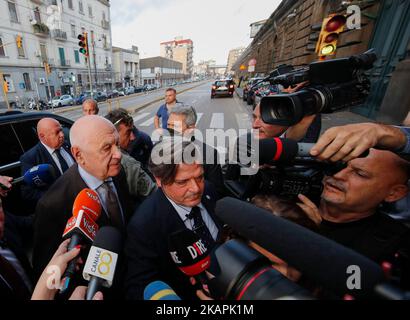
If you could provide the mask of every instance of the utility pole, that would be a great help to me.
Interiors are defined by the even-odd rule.
[[[98,92],[98,81],[97,70],[96,57],[95,44],[94,37],[94,33],[91,33],[91,41],[93,52],[93,57],[94,71],[95,79],[96,89]]]

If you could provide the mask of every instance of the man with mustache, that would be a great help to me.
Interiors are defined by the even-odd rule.
[[[36,166],[42,164],[50,164],[54,169],[56,178],[60,177],[68,168],[74,164],[74,160],[70,152],[68,145],[65,144],[64,135],[61,125],[58,121],[52,118],[42,118],[37,125],[37,133],[39,141],[35,146],[22,155],[20,159],[21,163],[21,174],[24,175],[27,171]],[[25,201],[29,201],[32,205],[34,207],[45,192],[48,190],[49,186],[37,187],[23,184],[21,188],[22,192],[22,196]]]
[[[171,234],[187,228],[195,232],[208,249],[212,248],[220,235],[221,225],[214,215],[215,202],[216,196],[212,188],[205,183],[202,162],[197,152],[192,160],[186,157],[191,154],[193,144],[189,142],[177,142],[172,139],[164,139],[155,146],[151,155],[149,167],[154,176],[159,189],[142,203],[133,217],[128,228],[127,240],[125,248],[126,252],[128,269],[125,283],[126,295],[127,299],[143,299],[144,288],[152,281],[160,280],[170,285],[181,298],[191,300],[196,298],[195,290],[190,283],[189,277],[184,275],[177,267],[171,257],[168,246],[168,239]]]
[[[306,212],[321,217],[320,232],[324,235],[378,262],[389,260],[399,251],[404,248],[408,251],[410,231],[405,225],[380,212],[379,207],[383,202],[394,202],[408,195],[408,183],[410,168],[409,163],[390,151],[371,149],[369,155],[365,158],[357,158],[349,161],[347,167],[331,177],[326,177],[323,182],[324,186],[321,202],[318,208],[308,199],[300,194],[299,198],[303,203],[298,205]]]
[[[75,122],[70,131],[71,152],[77,163],[64,173],[41,199],[36,208],[34,226],[34,236],[33,265],[36,275],[40,276],[42,272],[61,243],[62,235],[68,220],[72,215],[73,203],[79,192],[86,188],[96,191],[101,201],[102,209],[100,218],[96,221],[99,227],[108,225],[116,227],[124,234],[134,208],[134,204],[129,194],[126,177],[121,164],[121,152],[118,146],[119,136],[115,126],[105,118],[94,115],[81,117]]]

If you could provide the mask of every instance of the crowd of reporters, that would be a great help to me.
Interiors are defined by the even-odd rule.
[[[126,110],[115,110],[103,117],[98,116],[98,105],[90,100],[83,102],[84,116],[75,122],[70,131],[70,141],[65,141],[61,126],[56,120],[48,118],[40,120],[37,127],[39,143],[21,157],[22,176],[40,165],[48,165],[47,169],[55,181],[49,184],[23,183],[21,199],[35,206],[35,215],[27,216],[20,212],[4,212],[0,204],[0,296],[6,298],[46,300],[59,299],[86,299],[88,282],[81,277],[92,241],[84,241],[72,248],[69,243],[75,240],[62,237],[74,213],[73,206],[82,190],[92,190],[97,197],[101,212],[95,221],[100,229],[115,227],[123,241],[117,253],[119,257],[112,283],[96,286],[91,299],[143,299],[148,286],[158,280],[166,282],[182,300],[229,298],[212,294],[212,279],[217,277],[212,265],[220,247],[231,241],[244,244],[265,258],[280,274],[309,291],[316,298],[332,298],[337,297],[327,291],[323,283],[317,283],[305,272],[230,226],[218,212],[217,200],[230,195],[216,149],[192,138],[184,139],[179,150],[175,145],[175,139],[180,136],[188,136],[194,131],[197,120],[195,108],[176,102],[176,90],[167,90],[167,100],[157,115],[158,119],[166,115],[166,121],[162,120],[162,129],[169,129],[170,139],[163,138],[157,144],[163,151],[162,155],[151,151],[154,147],[149,137],[134,126],[133,120]],[[410,290],[409,268],[410,232],[408,227],[410,209],[403,202],[408,203],[408,184],[410,168],[406,158],[410,152],[410,128],[370,123],[349,125],[330,128],[321,135],[321,114],[306,116],[297,124],[289,127],[266,124],[261,117],[260,104],[254,110],[253,128],[258,132],[256,138],[262,140],[280,137],[300,142],[316,143],[310,151],[311,157],[324,162],[345,162],[345,168],[323,179],[323,192],[318,203],[301,194],[293,201],[259,190],[251,199],[252,204],[281,219],[287,220],[323,237],[323,241],[335,241],[383,267],[387,278],[394,280],[397,287],[403,290]],[[198,146],[201,161],[189,162],[180,157],[193,142]],[[13,190],[13,178],[0,176],[2,200]],[[192,243],[198,252],[193,261],[184,260],[184,250]],[[65,271],[71,262],[75,271],[70,283],[66,282]],[[166,153],[170,153],[171,163],[161,163],[160,159]],[[61,273],[51,276],[49,266],[57,266]],[[174,251],[170,249],[170,237],[177,245]],[[187,230],[192,233],[192,239],[182,233]],[[319,256],[326,256],[327,252],[314,252]],[[198,263],[207,264],[206,268],[198,267]],[[302,238],[300,250],[304,250]],[[249,223],[254,219],[249,215]]]

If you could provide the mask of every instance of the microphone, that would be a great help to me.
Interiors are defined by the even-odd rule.
[[[352,250],[324,237],[291,222],[273,215],[267,211],[256,207],[248,203],[231,198],[225,198],[217,202],[216,215],[222,220],[243,236],[259,245],[277,256],[318,284],[342,296],[347,293],[358,297],[373,296],[375,287],[384,280],[384,274],[381,268],[374,262]],[[349,289],[347,284],[350,276],[349,270],[353,266],[361,272],[360,283],[360,290]]]
[[[86,300],[91,300],[97,291],[101,290],[102,286],[108,288],[112,286],[113,280],[118,259],[118,255],[122,248],[122,237],[120,232],[115,227],[109,226],[104,226],[99,231],[89,252],[86,263],[83,270],[83,278],[89,282],[89,283],[86,295]]]
[[[203,271],[208,269],[210,265],[210,259],[209,250],[198,236],[192,231],[188,229],[184,229],[171,234],[168,239],[169,251],[172,259],[179,269],[185,274],[190,277],[196,277],[202,283],[206,282],[207,278]]]
[[[144,291],[144,300],[181,300],[179,297],[171,287],[165,283],[161,281],[155,281],[146,286],[146,287]]]
[[[77,196],[73,205],[73,215],[67,222],[63,235],[63,239],[72,238],[68,246],[68,251],[72,250],[75,246],[85,243],[91,243],[94,239],[99,228],[95,220],[98,220],[101,213],[101,205],[97,193],[90,189],[83,189]],[[76,263],[77,259],[75,257],[69,264],[62,278],[67,277],[62,291],[64,291],[68,288],[70,280],[75,275]]]
[[[41,164],[36,166],[35,166],[25,172],[23,176],[13,179],[14,180],[10,183],[14,186],[24,182],[26,185],[38,187],[45,187],[51,185],[55,181],[57,177],[54,169],[52,165],[46,164]]]
[[[314,145],[313,143],[299,143],[293,140],[282,138],[272,138],[270,139],[265,139],[259,140],[259,160],[260,164],[267,164],[277,162],[288,162],[293,160],[296,158],[314,158],[310,155],[310,151]]]

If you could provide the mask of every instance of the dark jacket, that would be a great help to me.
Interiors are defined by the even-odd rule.
[[[72,215],[72,207],[75,199],[81,190],[88,188],[78,172],[78,166],[76,163],[63,174],[43,196],[38,203],[35,214],[34,227],[34,235],[33,266],[36,277],[39,277],[62,241],[62,235],[68,220]],[[122,169],[118,176],[113,178],[124,214],[126,223],[129,221],[134,209],[134,205],[129,194],[124,172]],[[112,224],[109,219],[103,208],[100,218],[96,221],[99,227]]]
[[[44,164],[49,164],[53,166],[56,179],[61,176],[60,170],[58,168],[50,154],[40,141],[32,148],[22,155],[20,159],[21,165],[21,174],[24,175],[26,171],[30,170],[32,168],[37,165]],[[39,200],[48,189],[51,186],[46,186],[41,188],[27,185],[23,184],[21,188],[22,192],[22,196],[25,201],[30,201],[34,207]],[[71,157],[71,153],[67,145],[63,145],[63,147]]]
[[[146,286],[153,281],[160,280],[170,285],[181,298],[191,300],[196,298],[194,287],[190,283],[188,277],[178,270],[169,253],[168,244],[168,236],[177,231],[187,228],[176,211],[161,189],[159,189],[142,203],[133,217],[128,227],[127,241],[125,248],[127,263],[127,272],[125,284],[126,296],[127,299],[143,299],[143,293]],[[215,204],[215,194],[210,186],[206,186],[201,202],[206,208],[219,230],[221,230],[222,225],[216,218],[214,214]],[[218,239],[221,234],[219,231]]]

